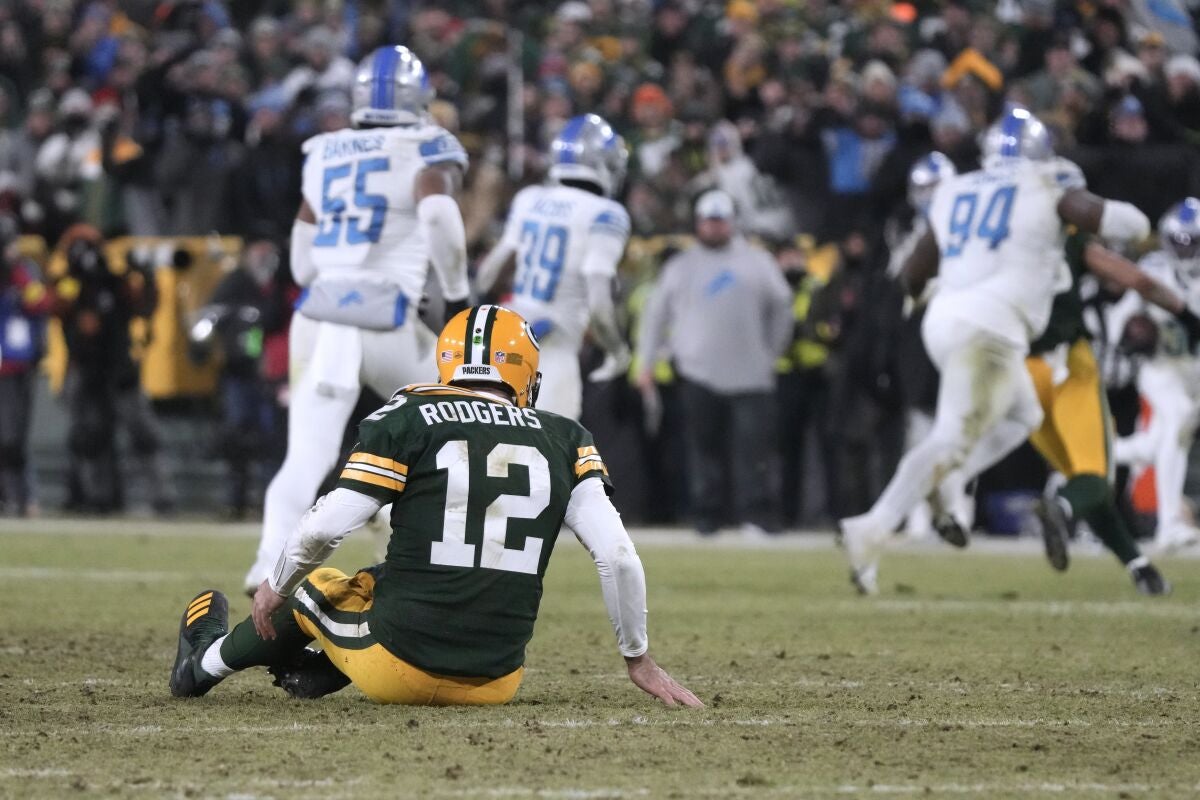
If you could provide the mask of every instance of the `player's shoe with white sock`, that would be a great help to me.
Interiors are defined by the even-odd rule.
[[[1127,564],[1127,568],[1138,592],[1150,596],[1164,596],[1170,593],[1172,589],[1171,584],[1165,579],[1161,573],[1144,555]]]
[[[883,544],[889,535],[887,531],[879,531],[871,522],[868,516],[861,515],[839,521],[841,542],[851,566],[851,581],[861,595],[872,595],[878,593],[877,579],[879,555]]]
[[[177,697],[198,697],[204,695],[222,679],[205,674],[200,667],[200,662],[210,644],[228,632],[228,601],[220,591],[206,589],[191,600],[181,618],[177,656],[173,665],[169,682],[171,694]]]

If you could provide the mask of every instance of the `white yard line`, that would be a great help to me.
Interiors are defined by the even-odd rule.
[[[826,716],[816,713],[742,718],[671,718],[651,719],[640,716],[629,718],[502,719],[454,718],[421,721],[419,727],[426,730],[535,729],[568,730],[638,728],[727,728],[810,727],[828,722]],[[337,721],[325,723],[256,724],[211,726],[197,725],[121,725],[109,723],[91,723],[35,730],[0,730],[0,738],[34,737],[48,734],[52,736],[159,737],[166,735],[206,736],[216,734],[299,734],[379,731],[384,732],[394,730],[393,722],[363,723]],[[844,728],[864,727],[890,729],[937,728],[948,730],[966,729],[1109,728],[1142,730],[1186,727],[1182,722],[1158,718],[1091,721],[1078,718],[987,718],[962,717],[940,718],[871,716],[842,722]]]
[[[130,569],[120,568],[83,568],[32,566],[0,566],[0,580],[47,580],[68,579],[84,581],[128,583],[145,582],[172,582],[182,580],[189,577],[187,573],[171,571]]]
[[[940,795],[974,795],[997,796],[1059,794],[1158,795],[1164,792],[1187,793],[1200,791],[1200,785],[1085,782],[1004,782],[897,784],[876,783],[867,785],[849,784],[823,785],[749,785],[744,788],[725,785],[718,787],[688,786],[687,797],[715,797],[777,795],[792,797]],[[614,788],[564,788],[552,789],[514,786],[436,791],[432,796],[452,798],[562,798],[566,800],[622,800],[626,798],[645,797],[651,794],[647,788],[618,789]]]
[[[175,519],[107,518],[103,519],[48,517],[31,520],[0,520],[0,536],[130,536],[146,538],[178,538],[256,539],[262,530],[258,522],[225,523],[201,519]],[[745,540],[737,532],[727,531],[711,537],[701,537],[684,527],[630,527],[630,535],[639,546],[684,548],[702,550],[827,551],[835,548],[834,535],[828,530],[804,530],[764,539]],[[960,554],[1042,556],[1041,539],[1028,537],[990,536],[981,534],[972,538],[971,545]],[[935,552],[942,553],[953,552],[950,547],[935,539],[916,541],[897,536],[889,544],[892,551],[911,553]],[[1091,542],[1073,547],[1071,555],[1084,558],[1111,558],[1106,551]],[[1170,554],[1172,558],[1200,558],[1200,546]]]

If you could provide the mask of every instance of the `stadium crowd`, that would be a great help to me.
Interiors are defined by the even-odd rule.
[[[908,406],[928,401],[929,381],[923,355],[906,346],[900,292],[886,271],[890,250],[913,218],[905,198],[909,169],[923,154],[939,149],[962,171],[978,164],[977,137],[1007,100],[1021,101],[1053,128],[1059,152],[1078,163],[1097,194],[1134,203],[1153,220],[1184,196],[1200,194],[1200,66],[1196,28],[1200,7],[1180,0],[1031,0],[920,2],[797,0],[569,0],[563,2],[352,0],[206,0],[9,0],[0,6],[0,233],[11,246],[19,230],[63,249],[78,286],[97,255],[86,245],[119,236],[235,235],[246,241],[242,265],[218,291],[221,301],[258,310],[251,322],[220,328],[227,353],[221,424],[234,446],[230,507],[245,511],[246,462],[262,455],[243,434],[279,430],[272,385],[287,378],[270,346],[287,326],[288,234],[299,203],[300,143],[310,135],[348,126],[354,62],[380,44],[404,42],[424,61],[438,94],[432,116],[458,135],[472,156],[462,206],[471,254],[485,253],[517,188],[542,179],[547,145],[571,115],[598,112],[624,136],[633,155],[622,198],[638,240],[626,255],[621,288],[631,337],[657,269],[693,226],[692,203],[706,189],[721,188],[735,199],[739,228],[771,251],[793,292],[794,332],[777,366],[778,470],[785,526],[856,514],[868,507],[902,451]],[[4,362],[0,370],[0,442],[7,509],[18,514],[33,508],[25,456],[33,378],[47,315],[60,316],[74,365],[95,365],[95,348],[127,352],[129,317],[149,314],[145,269],[133,263],[118,286],[75,295],[8,246],[3,277]],[[649,420],[633,383],[589,388],[584,417],[607,447],[609,464],[630,464],[633,518],[678,522],[687,511],[686,493],[677,474],[681,441],[671,366],[654,365],[664,412]],[[67,381],[72,447],[84,454],[73,499],[83,509],[119,506],[119,488],[86,488],[113,474],[95,454],[111,446],[114,418],[130,427],[136,454],[152,459],[159,447],[144,401],[128,397],[130,365],[120,358],[114,368]],[[173,501],[166,487],[153,498],[165,510]],[[638,486],[655,486],[655,498],[638,498]]]

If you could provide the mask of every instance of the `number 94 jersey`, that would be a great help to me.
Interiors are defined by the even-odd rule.
[[[630,234],[630,217],[619,203],[577,188],[550,185],[526,187],[516,195],[503,233],[504,242],[516,251],[516,269],[510,306],[532,324],[548,320],[554,340],[578,348],[582,342],[588,323],[585,270],[607,277],[615,277],[617,264]],[[601,259],[586,260],[588,253],[599,249],[617,254],[611,263]]]
[[[940,250],[939,293],[946,293],[943,302],[952,300],[956,312],[971,323],[1022,346],[1041,334],[1049,320],[1053,296],[1070,287],[1071,277],[1063,252],[1065,230],[1056,208],[1065,191],[1086,186],[1078,166],[1064,159],[1034,161],[1022,159],[1002,162],[942,182],[934,194],[928,217]]]
[[[369,620],[371,633],[392,654],[427,671],[445,675],[499,677],[521,667],[539,607],[543,577],[576,484],[596,478],[611,488],[606,468],[588,432],[576,422],[553,413],[515,406],[487,394],[438,384],[405,386],[388,403],[361,423],[359,440],[336,484],[393,505],[392,526],[384,573],[377,581]]]
[[[469,159],[455,136],[435,125],[414,126],[341,130],[312,137],[303,144],[305,159],[302,176],[302,195],[317,217],[317,229],[312,248],[312,260],[321,273],[364,269],[398,284],[411,300],[418,301],[424,290],[427,267],[427,244],[416,217],[415,178],[423,169],[436,164],[455,163],[465,168]]]

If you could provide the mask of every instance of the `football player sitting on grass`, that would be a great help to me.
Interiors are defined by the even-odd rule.
[[[190,601],[181,620],[177,655],[169,685],[174,696],[200,697],[234,671],[265,665],[292,696],[316,698],[352,683],[376,702],[418,705],[474,705],[507,703],[517,692],[542,593],[542,580],[560,528],[566,524],[595,558],[604,598],[632,682],[667,705],[702,706],[696,696],[657,665],[648,653],[644,572],[635,548],[607,494],[612,483],[589,433],[575,421],[534,407],[540,381],[538,344],[524,318],[506,308],[484,305],[462,311],[444,327],[436,348],[440,384],[407,385],[360,424],[360,438],[334,489],[307,512],[291,536],[272,574],[256,591],[251,616],[229,632],[227,599],[219,591],[205,590]],[[348,532],[360,527],[386,503],[392,503],[392,532],[385,563],[350,575],[321,566]],[[307,649],[316,640],[324,652]]]

